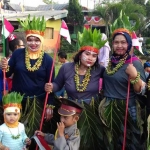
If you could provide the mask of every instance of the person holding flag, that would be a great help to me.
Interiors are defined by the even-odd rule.
[[[32,136],[35,130],[39,128],[41,115],[43,110],[43,106],[46,93],[44,89],[44,85],[49,81],[49,77],[52,67],[53,61],[51,57],[47,54],[44,51],[42,47],[43,41],[44,32],[46,28],[46,22],[44,18],[44,15],[42,18],[38,17],[33,17],[34,21],[33,22],[29,15],[24,21],[18,19],[22,26],[25,32],[26,36],[26,42],[27,47],[26,48],[18,49],[19,50],[13,52],[11,59],[9,61],[5,58],[2,59],[2,68],[7,70],[6,71],[6,76],[8,77],[14,74],[12,81],[12,91],[21,92],[19,93],[24,94],[24,97],[22,102],[23,110],[23,114],[21,120],[21,121],[26,123],[26,127],[28,128],[27,132],[28,136]],[[53,104],[53,94],[49,94],[45,116],[46,120],[50,120],[53,116],[52,111],[54,107]],[[54,72],[52,72],[52,82],[54,78]],[[41,26],[36,26],[37,22],[41,24]],[[33,28],[31,30],[31,27],[35,27]],[[28,22],[28,24],[25,23]],[[35,148],[30,148],[33,149]]]
[[[90,149],[94,150],[94,147],[102,147],[103,144],[100,141],[104,138],[99,136],[101,131],[101,123],[98,116],[97,111],[97,107],[99,103],[99,96],[98,98],[99,90],[99,78],[103,78],[103,74],[105,69],[104,66],[99,65],[98,60],[98,53],[100,48],[103,47],[106,42],[106,40],[100,40],[102,39],[102,35],[99,30],[96,29],[95,28],[93,32],[92,29],[88,29],[84,28],[83,33],[78,33],[79,46],[80,46],[78,53],[74,56],[74,61],[63,64],[60,69],[57,76],[54,81],[55,82],[47,83],[45,85],[45,90],[48,92],[56,92],[63,88],[65,85],[65,88],[66,92],[69,100],[75,101],[82,104],[85,108],[82,114],[81,119],[78,123],[78,126],[81,133],[81,140],[80,149]],[[95,138],[100,142],[96,142],[96,140],[93,141],[90,139]],[[92,135],[90,136],[92,137],[90,138],[85,135]],[[87,134],[84,134],[86,130]]]
[[[121,14],[115,21],[113,25],[112,36],[112,43],[113,53],[109,61],[108,66],[105,71],[103,77],[104,89],[104,94],[105,98],[101,102],[99,106],[99,112],[100,118],[104,125],[104,130],[108,139],[110,139],[108,146],[116,150],[120,149],[125,150],[134,149],[139,150],[144,149],[145,143],[143,145],[144,137],[142,140],[143,122],[141,115],[141,108],[137,96],[141,95],[145,92],[146,84],[145,85],[146,80],[144,70],[142,64],[138,58],[133,54],[129,54],[133,46],[132,39],[132,31],[124,27],[129,27],[128,24],[130,24],[128,18],[125,14]],[[123,25],[117,26],[120,21],[123,22]],[[119,20],[124,18],[125,21]]]

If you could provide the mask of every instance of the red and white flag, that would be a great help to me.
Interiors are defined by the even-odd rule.
[[[41,150],[51,150],[51,149],[42,136],[38,135],[35,135],[31,138],[35,138],[34,139],[39,147],[40,149]]]
[[[5,39],[6,38],[14,31],[14,28],[10,22],[4,18],[3,23],[1,34],[4,35]]]
[[[142,49],[142,48],[138,39],[135,32],[133,30],[132,35],[132,46],[133,46],[138,50],[140,50],[138,51],[144,55]]]
[[[71,40],[68,28],[66,23],[63,19],[62,22],[60,32],[61,37],[62,35],[71,45]]]

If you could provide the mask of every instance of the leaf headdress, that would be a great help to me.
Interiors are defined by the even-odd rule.
[[[43,15],[42,18],[38,17],[36,17],[34,16],[31,20],[31,16],[29,14],[28,17],[24,20],[22,20],[18,18],[18,21],[22,27],[25,32],[27,36],[32,35],[39,35],[43,37],[44,36],[44,32],[46,28],[46,20],[45,20]]]
[[[104,44],[108,41],[106,40],[102,40],[102,33],[101,35],[100,30],[94,29],[93,33],[92,30],[93,29],[88,29],[84,28],[83,33],[78,32],[79,49],[80,50],[87,50],[92,51],[98,53],[99,49],[104,46]]]
[[[121,32],[125,32],[129,34],[131,37],[132,31],[133,33],[134,29],[135,31],[139,23],[138,20],[135,25],[132,25],[129,19],[129,15],[128,17],[124,12],[123,13],[121,9],[120,15],[114,22],[114,23],[110,25],[110,33],[112,34],[112,38],[116,33]]]
[[[21,93],[14,92],[12,92],[8,94],[3,96],[2,100],[4,111],[7,110],[8,111],[9,110],[10,111],[11,110],[12,112],[16,109],[18,108],[18,111],[22,108],[21,103],[21,102],[23,99],[23,95],[19,94]],[[12,107],[14,109],[11,109]]]

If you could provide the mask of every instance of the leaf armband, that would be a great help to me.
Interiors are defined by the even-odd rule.
[[[9,72],[10,68],[9,64],[6,69],[6,72]]]
[[[140,72],[138,72],[136,78],[133,80],[130,79],[131,84],[133,84],[133,85],[137,83],[140,78]]]
[[[46,108],[49,108],[54,109],[56,107],[53,105],[49,105],[47,104]]]

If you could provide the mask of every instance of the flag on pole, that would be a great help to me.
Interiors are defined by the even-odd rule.
[[[34,139],[39,147],[40,149],[41,150],[51,150],[51,149],[42,136],[38,135],[35,135],[31,138],[35,138]]]
[[[62,35],[71,45],[71,40],[68,28],[66,23],[63,19],[62,22],[60,32],[61,37]]]
[[[14,31],[14,28],[10,22],[4,18],[3,21],[3,25],[2,29],[1,34],[4,35],[5,39]]]
[[[138,51],[144,55],[142,49],[142,48],[138,39],[135,32],[133,30],[132,35],[132,46],[133,46],[138,50],[140,50]]]

